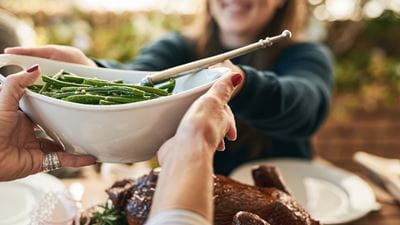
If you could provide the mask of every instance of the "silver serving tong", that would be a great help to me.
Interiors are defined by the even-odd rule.
[[[354,160],[370,172],[377,181],[382,184],[391,195],[396,199],[399,204],[400,202],[400,159],[388,159],[380,157],[363,152],[357,152],[354,156]]]
[[[285,30],[279,35],[272,37],[268,37],[252,44],[236,49],[217,55],[210,57],[202,59],[178,66],[158,72],[152,74],[147,76],[140,81],[142,85],[152,86],[166,81],[172,78],[176,78],[182,76],[187,75],[194,72],[208,67],[214,64],[246,54],[254,51],[260,49],[268,47],[278,42],[292,37],[291,31]]]

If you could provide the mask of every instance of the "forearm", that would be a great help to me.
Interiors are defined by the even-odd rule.
[[[168,149],[168,159],[164,161],[157,185],[150,216],[152,217],[161,211],[168,209],[185,209],[199,214],[211,222],[213,209],[212,201],[213,185],[213,176],[212,157],[211,151],[205,151],[205,144],[190,138],[185,141],[177,141],[172,145],[162,146],[175,149]]]

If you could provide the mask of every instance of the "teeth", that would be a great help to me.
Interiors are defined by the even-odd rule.
[[[245,9],[246,8],[242,6],[237,4],[228,4],[226,7],[226,9],[233,11],[240,11]]]

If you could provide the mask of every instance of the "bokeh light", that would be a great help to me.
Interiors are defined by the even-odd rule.
[[[372,0],[368,2],[367,2],[363,9],[363,14],[369,18],[376,18],[380,16],[381,16],[385,9],[385,8],[384,4],[380,1],[376,0]]]
[[[317,5],[323,2],[323,0],[308,0],[308,2],[312,5]]]
[[[326,0],[326,6],[327,10],[332,18],[330,19],[335,20],[339,20],[350,19],[355,13],[356,7],[359,1],[355,0]]]

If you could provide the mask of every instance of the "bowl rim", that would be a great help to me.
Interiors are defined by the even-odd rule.
[[[83,111],[120,111],[141,108],[162,104],[181,99],[194,94],[199,93],[208,89],[218,78],[201,85],[178,93],[149,100],[124,104],[110,105],[92,105],[69,102],[62,100],[49,97],[32,91],[27,88],[25,92],[23,98],[29,97],[40,101],[52,104],[66,108],[77,109]],[[11,54],[0,54],[0,58],[21,60],[25,59],[38,61],[36,62],[40,63],[56,63],[61,65],[71,66],[85,69],[96,70],[111,71],[115,73],[125,73],[132,70],[126,70],[110,68],[98,67],[92,67],[85,65],[67,62],[32,56],[19,55]],[[225,76],[231,72],[230,68],[225,68],[224,67],[225,71],[221,71],[221,77]],[[150,74],[148,73],[153,73],[156,71],[136,71],[136,72]],[[18,65],[23,68],[23,65]]]

